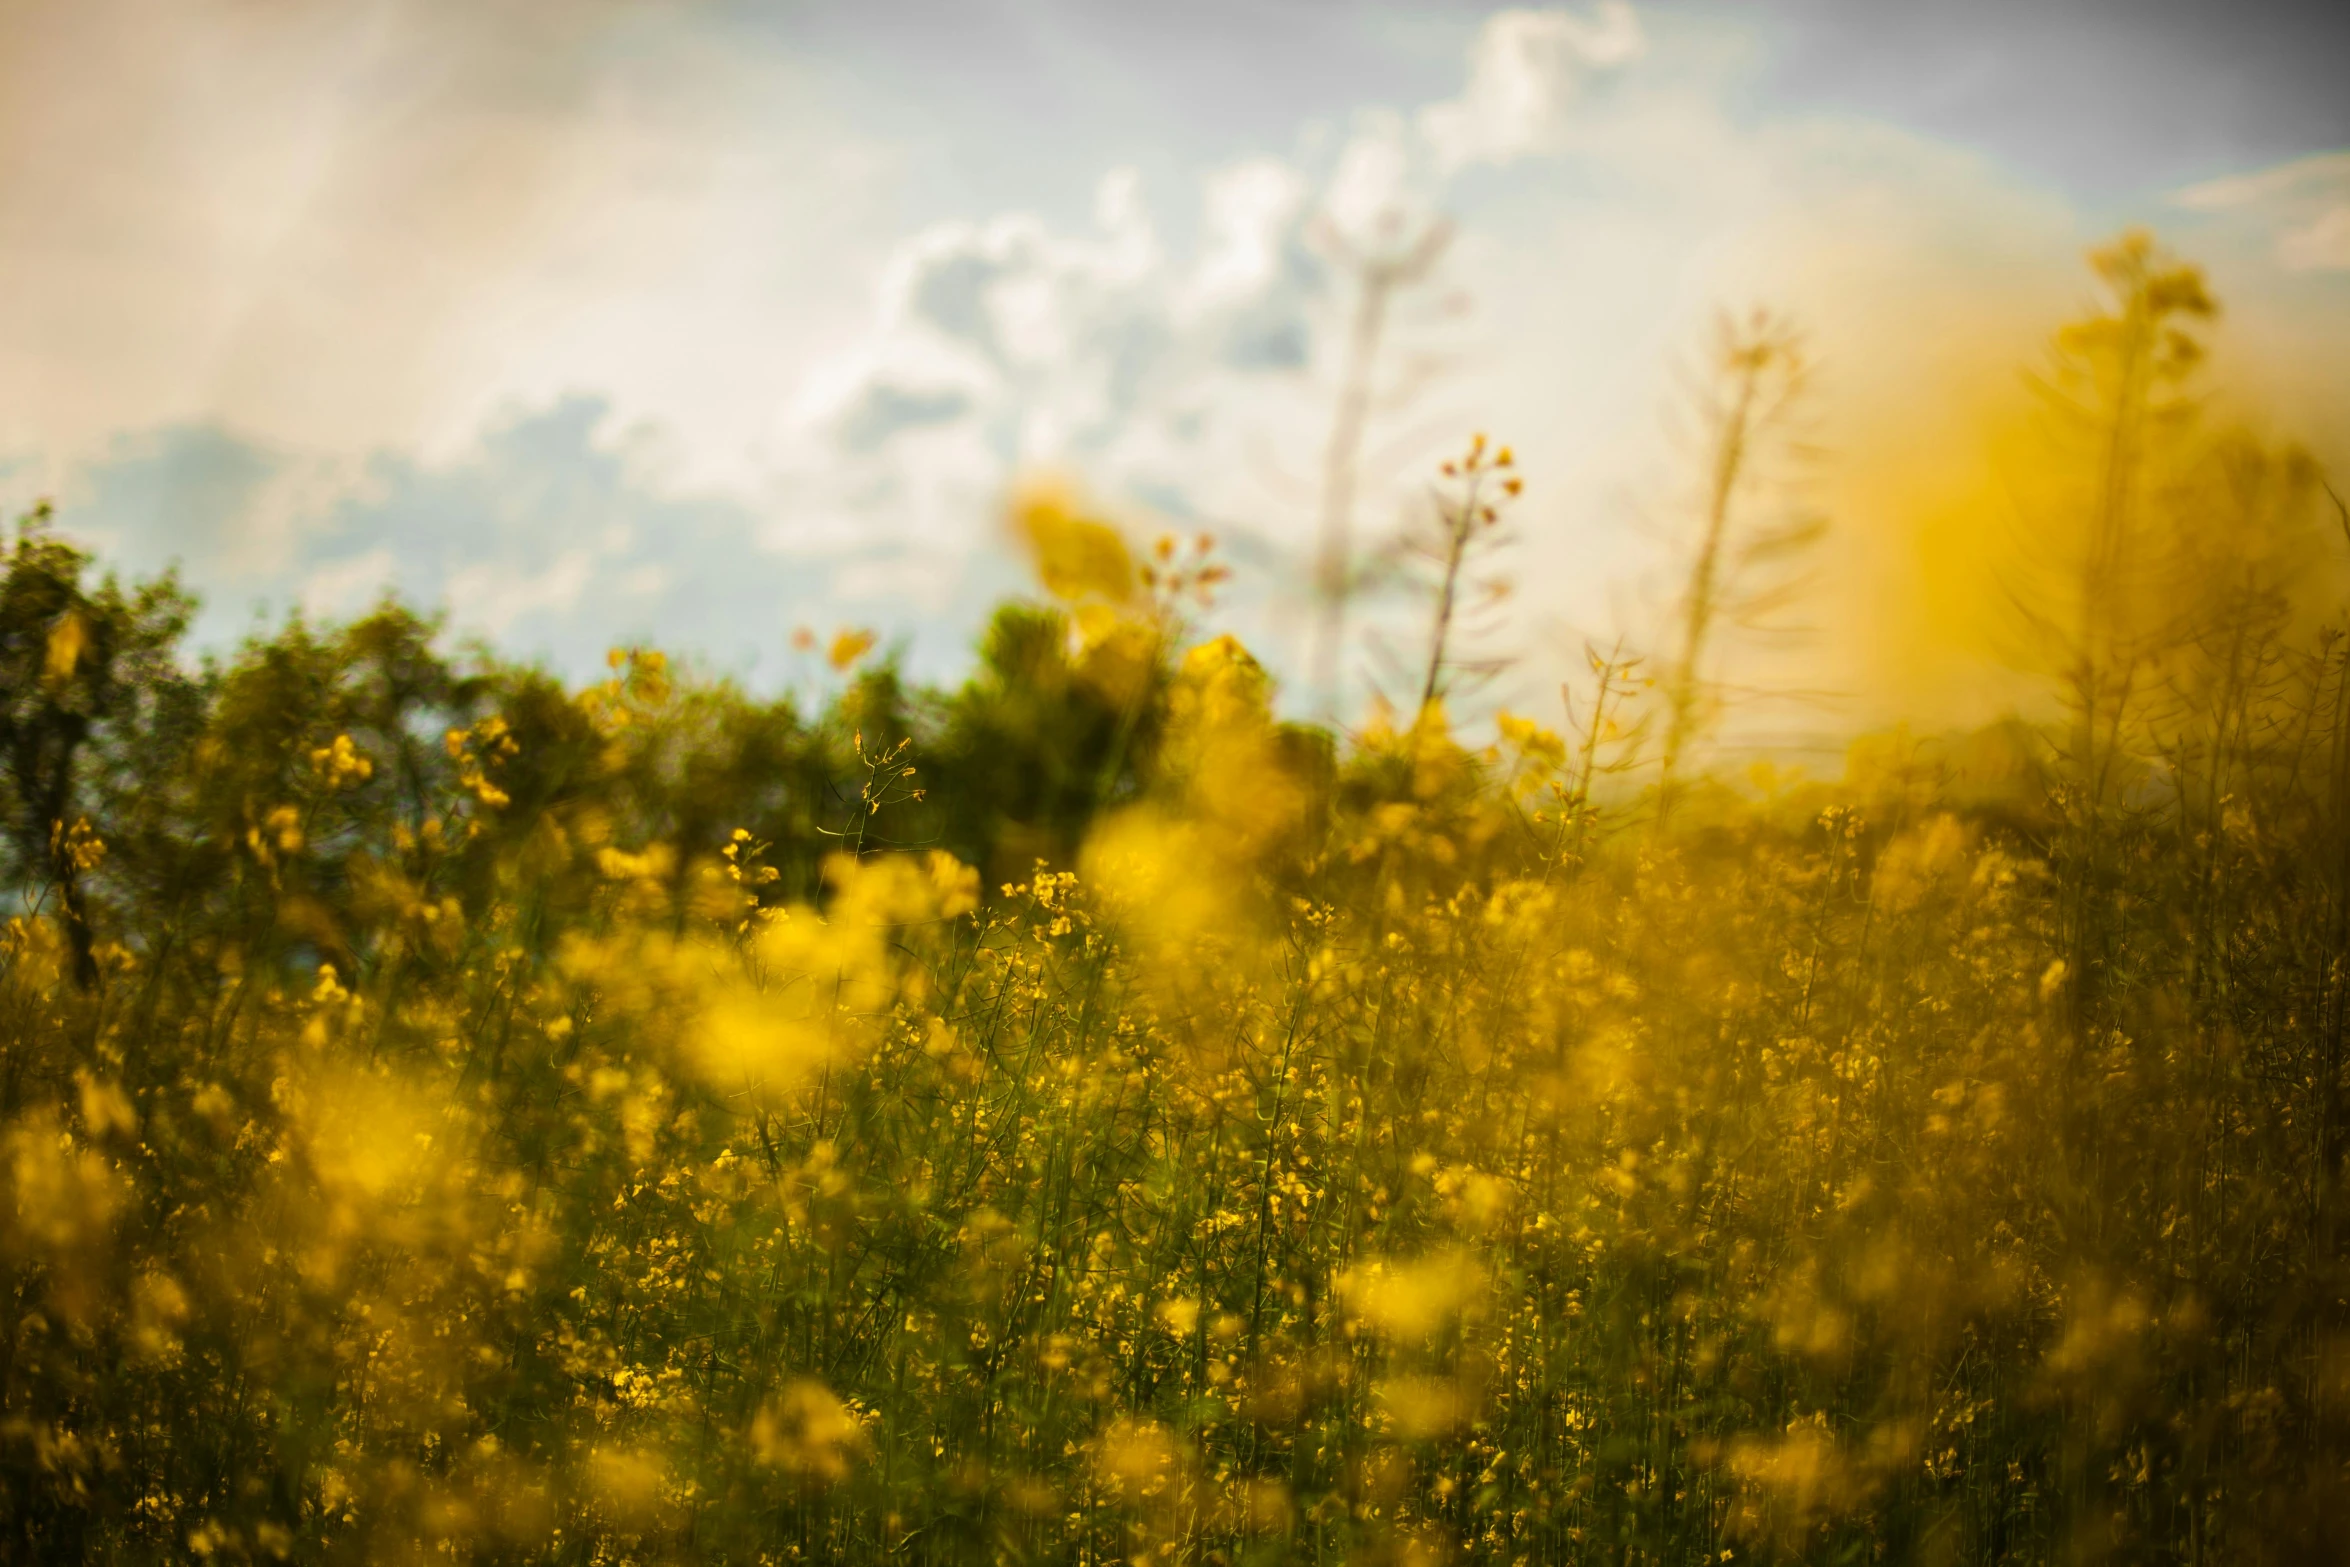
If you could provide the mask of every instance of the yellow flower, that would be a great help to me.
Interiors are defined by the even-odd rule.
[[[835,634],[827,650],[827,661],[834,670],[845,672],[874,647],[877,639],[872,631],[860,629],[844,629]]]
[[[1034,556],[1040,578],[1047,592],[1069,604],[1093,601],[1124,606],[1136,596],[1141,580],[1136,562],[1120,532],[1107,523],[1088,516],[1075,494],[1065,486],[1040,482],[1025,489],[1014,501],[1013,521],[1016,534]]]

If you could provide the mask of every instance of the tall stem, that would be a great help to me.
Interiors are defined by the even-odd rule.
[[[1695,729],[1700,696],[1699,670],[1717,606],[1722,554],[1730,520],[1732,502],[1746,464],[1756,394],[1763,363],[1749,357],[1738,370],[1737,395],[1719,431],[1709,483],[1703,532],[1686,595],[1682,645],[1668,701],[1669,709],[1660,787],[1660,810],[1669,808],[1680,759]]]
[[[1351,534],[1362,444],[1370,413],[1377,360],[1392,291],[1426,276],[1450,239],[1449,225],[1441,221],[1428,223],[1407,245],[1353,261],[1361,285],[1348,337],[1344,371],[1324,461],[1322,504],[1315,569],[1316,623],[1311,662],[1312,679],[1324,716],[1335,722],[1340,710],[1346,607],[1352,588]]]
[[[1346,605],[1351,585],[1351,526],[1361,444],[1368,413],[1373,370],[1384,324],[1388,295],[1396,280],[1387,268],[1366,268],[1349,339],[1346,368],[1325,457],[1323,503],[1315,576],[1318,614],[1313,657],[1313,682],[1324,713],[1335,719],[1340,703],[1339,684]]]
[[[1445,554],[1442,579],[1433,622],[1429,655],[1418,706],[1422,714],[1437,700],[1457,594],[1458,579],[1475,524],[1479,502],[1477,486],[1474,479],[1458,507],[1445,513]]]

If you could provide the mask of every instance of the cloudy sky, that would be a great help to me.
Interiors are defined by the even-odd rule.
[[[925,674],[951,673],[991,602],[1025,581],[998,517],[1016,475],[1049,470],[1086,484],[1134,530],[1213,528],[1240,572],[1222,616],[1281,670],[1302,658],[1301,577],[1353,281],[1338,248],[1444,220],[1454,236],[1434,274],[1399,298],[1370,439],[1362,530],[1374,541],[1407,515],[1434,459],[1473,428],[1514,442],[1530,480],[1505,562],[1518,591],[1489,633],[1537,686],[1584,636],[1653,636],[1675,534],[1680,390],[1715,311],[1769,302],[1804,321],[1821,368],[1813,418],[1838,545],[1831,647],[1861,665],[1914,592],[1911,515],[1996,488],[1977,429],[2053,326],[2088,300],[2083,247],[2138,222],[2207,266],[2229,310],[2215,372],[2247,417],[2350,461],[2350,13],[2265,0],[1677,3],[1506,10],[1442,3],[826,0],[0,0],[0,508],[54,495],[66,527],[136,571],[176,563],[208,602],[201,633],[216,645],[289,608],[349,614],[392,587],[516,652],[584,673],[615,640],[652,639],[763,686],[814,682],[791,629],[873,626]]]

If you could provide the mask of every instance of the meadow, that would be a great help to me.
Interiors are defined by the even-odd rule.
[[[396,603],[345,625],[291,621],[219,658],[184,654],[188,601],[170,581],[123,585],[36,516],[21,524],[0,583],[0,749],[13,906],[0,953],[0,1550],[13,1560],[1081,1563],[2320,1562],[2350,1555],[2350,1347],[2344,1035],[2350,1023],[2350,534],[2314,462],[2230,425],[2197,384],[2216,310],[2197,272],[2133,237],[2097,255],[2101,302],[2036,361],[2053,433],[2035,480],[2053,518],[2012,563],[2009,642],[2046,702],[1989,728],[1862,735],[1839,773],[1745,772],[1715,736],[1733,685],[1726,626],[1810,535],[1758,521],[1736,443],[1759,449],[1794,361],[1776,327],[1729,330],[1686,591],[1670,636],[1571,671],[1571,719],[1503,716],[1472,744],[1446,718],[1475,671],[1448,643],[1464,568],[1515,482],[1511,453],[1479,439],[1439,475],[1427,652],[1398,704],[1349,731],[1279,719],[1259,662],[1213,627],[1214,553],[1189,540],[1142,549],[1064,495],[1020,504],[1042,591],[996,615],[963,685],[922,690],[850,637],[824,703],[759,696],[633,647],[585,689],[449,638]]]

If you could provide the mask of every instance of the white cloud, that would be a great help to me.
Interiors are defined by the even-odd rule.
[[[1639,23],[1623,0],[1603,0],[1587,12],[1511,10],[1485,20],[1468,49],[1463,92],[1415,113],[1373,109],[1318,171],[1266,154],[1206,172],[1198,190],[1201,242],[1192,256],[1171,256],[1160,241],[1139,176],[1121,168],[1102,177],[1090,230],[1067,230],[1026,212],[934,225],[902,242],[886,265],[871,328],[855,346],[813,372],[778,422],[784,520],[765,535],[776,549],[864,549],[887,537],[968,550],[988,537],[973,528],[1019,465],[1076,466],[1113,493],[1154,500],[1177,515],[1252,515],[1256,530],[1288,547],[1295,518],[1268,515],[1255,474],[1269,445],[1287,460],[1318,447],[1326,408],[1304,385],[1329,372],[1331,276],[1310,235],[1317,214],[1359,243],[1415,227],[1441,207],[1449,177],[1474,164],[1506,163],[1557,150],[1591,76],[1629,64],[1645,47]]]
[[[1305,199],[1306,181],[1294,167],[1272,157],[1256,157],[1208,175],[1203,193],[1205,244],[1186,288],[1187,315],[1211,311],[1221,304],[1252,297],[1273,283],[1283,261],[1282,249]]]
[[[0,337],[0,440],[75,459],[124,429],[210,419],[304,453],[348,454],[386,443],[453,455],[503,408],[596,388],[624,411],[678,428],[693,472],[747,479],[756,427],[807,357],[839,347],[835,329],[886,241],[887,153],[828,115],[805,64],[749,29],[722,38],[701,10],[616,3],[467,5],[191,0],[159,10],[132,0],[80,0],[68,6],[0,8]]]
[[[370,602],[397,578],[397,565],[391,549],[381,545],[313,569],[302,578],[295,598],[305,613],[320,620],[347,617],[364,611]]]
[[[1372,110],[1360,115],[1357,129],[1342,150],[1324,192],[1320,207],[1344,235],[1365,237],[1382,226],[1420,227],[1438,200],[1437,183],[1427,165],[1424,146],[1417,143],[1403,116],[1392,110]]]
[[[1593,74],[1626,66],[1641,55],[1647,43],[1637,17],[1626,0],[1601,0],[1587,15],[1564,10],[1504,10],[1482,24],[1469,53],[1469,77],[1462,96],[1422,108],[1416,126],[1434,153],[1439,170],[1447,174],[1475,163],[1500,164],[1556,148],[1586,80]]]
[[[1312,343],[1310,262],[1297,242],[1307,182],[1294,166],[1264,156],[1209,173],[1200,188],[1202,242],[1194,255],[1175,257],[1161,243],[1138,176],[1120,168],[1101,179],[1090,229],[1068,230],[1026,213],[936,225],[908,239],[889,263],[867,337],[833,366],[821,367],[779,422],[781,520],[764,535],[771,549],[858,552],[892,541],[959,555],[987,547],[995,535],[985,525],[1013,472],[1022,466],[1073,467],[1114,490],[1198,497],[1209,448],[1249,406],[1255,383],[1295,379]]]
[[[1389,106],[1363,110],[1327,176],[1318,205],[1343,248],[1360,251],[1410,244],[1441,220],[1456,178],[1476,167],[1498,168],[1567,152],[1575,146],[1574,126],[1589,111],[1589,88],[1597,79],[1632,69],[1650,47],[1638,17],[1624,0],[1598,0],[1588,11],[1511,9],[1496,12],[1481,22],[1466,51],[1464,86],[1458,95],[1407,112]]]
[[[2277,252],[2280,262],[2289,270],[2299,272],[2324,271],[2350,271],[2350,202],[2331,206],[2309,221],[2283,230],[2277,237]]]
[[[2271,168],[2202,183],[2174,193],[2172,204],[2190,211],[2213,214],[2265,226],[2275,262],[2290,273],[2350,271],[2350,151],[2304,158]]]
[[[2172,197],[2174,204],[2191,210],[2221,211],[2318,190],[2335,189],[2350,181],[2350,151],[2295,160],[2275,167],[2206,181],[2183,189]]]
[[[574,548],[562,552],[544,569],[517,569],[507,562],[474,562],[449,573],[445,589],[451,614],[460,623],[502,638],[527,614],[565,611],[577,604],[606,551]],[[622,579],[623,592],[627,590],[625,573]]]

